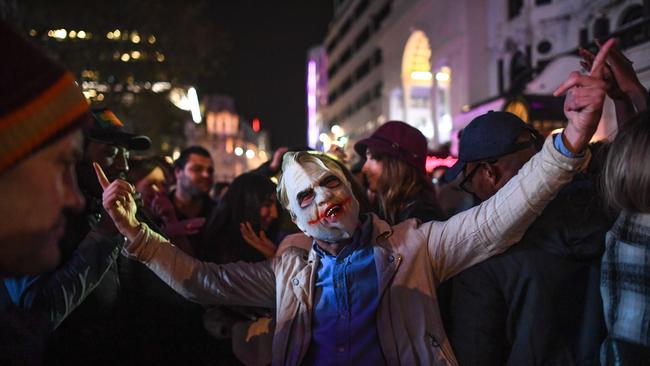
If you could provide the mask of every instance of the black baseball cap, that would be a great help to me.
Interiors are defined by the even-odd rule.
[[[517,141],[522,133],[528,132],[537,138],[542,136],[529,124],[528,124],[512,113],[499,111],[490,111],[477,117],[471,121],[463,131],[459,143],[459,156],[458,160],[444,175],[444,180],[450,182],[454,180],[463,169],[466,163],[494,159],[523,149],[531,145],[528,143],[522,143]]]
[[[149,149],[151,145],[151,141],[149,137],[143,135],[139,135],[127,132],[121,120],[111,111],[107,108],[101,108],[92,110],[93,121],[92,126],[85,131],[85,137],[91,141],[107,144],[124,146],[130,150],[140,151]]]

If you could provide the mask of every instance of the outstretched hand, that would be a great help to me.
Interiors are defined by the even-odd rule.
[[[596,130],[601,117],[607,84],[604,80],[605,59],[614,43],[614,39],[609,39],[601,48],[593,61],[590,73],[585,75],[573,71],[567,80],[558,87],[553,94],[557,96],[567,92],[564,105],[564,111],[569,123],[563,133],[563,139],[566,146],[571,152],[578,153],[585,149]]]
[[[604,79],[607,84],[607,95],[615,101],[619,101],[627,103],[632,103],[637,112],[643,111],[647,109],[646,89],[639,80],[633,67],[633,63],[616,47],[612,47],[607,55],[604,71]],[[580,48],[579,53],[582,59],[580,64],[586,69],[590,69],[596,57],[593,53],[586,49]],[[596,40],[596,44],[602,48],[603,44]]]
[[[259,235],[255,233],[250,222],[240,223],[240,231],[243,238],[247,243],[256,249],[263,254],[266,258],[270,258],[274,257],[277,250],[276,245],[272,241],[268,239],[263,230],[259,231]]]
[[[135,190],[133,186],[124,180],[117,179],[112,182],[109,181],[99,164],[93,163],[94,168],[99,182],[103,190],[102,199],[102,205],[113,221],[119,232],[131,240],[138,234],[140,223],[136,218],[137,206],[134,197]]]

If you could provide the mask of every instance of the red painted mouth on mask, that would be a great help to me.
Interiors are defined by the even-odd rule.
[[[348,197],[342,201],[338,203],[332,203],[327,206],[323,211],[319,212],[318,217],[315,219],[308,221],[308,225],[313,225],[317,224],[323,220],[331,220],[335,219],[339,216],[344,212],[344,207],[351,201],[351,197]]]

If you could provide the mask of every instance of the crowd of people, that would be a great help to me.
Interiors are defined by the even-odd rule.
[[[565,95],[564,110],[568,123],[563,131],[546,137],[511,113],[491,111],[474,119],[462,132],[457,163],[428,175],[424,167],[429,144],[422,133],[405,122],[389,121],[353,146],[362,162],[351,172],[341,151],[331,155],[304,148],[279,148],[269,162],[226,183],[213,181],[214,166],[210,152],[199,146],[186,147],[174,162],[146,154],[152,143],[148,137],[131,133],[110,109],[90,109],[71,73],[0,22],[0,39],[14,54],[2,60],[0,103],[0,215],[0,345],[1,365],[116,365],[121,364],[326,365],[642,365],[650,363],[650,128],[648,93],[613,39],[598,45],[598,53],[580,49],[584,72],[572,72],[554,94]],[[612,141],[589,144],[601,118],[606,95],[614,101],[619,130]]]

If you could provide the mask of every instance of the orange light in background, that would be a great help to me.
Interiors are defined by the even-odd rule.
[[[260,118],[254,118],[252,122],[252,128],[254,132],[259,132],[261,127],[261,123],[259,119]]]

